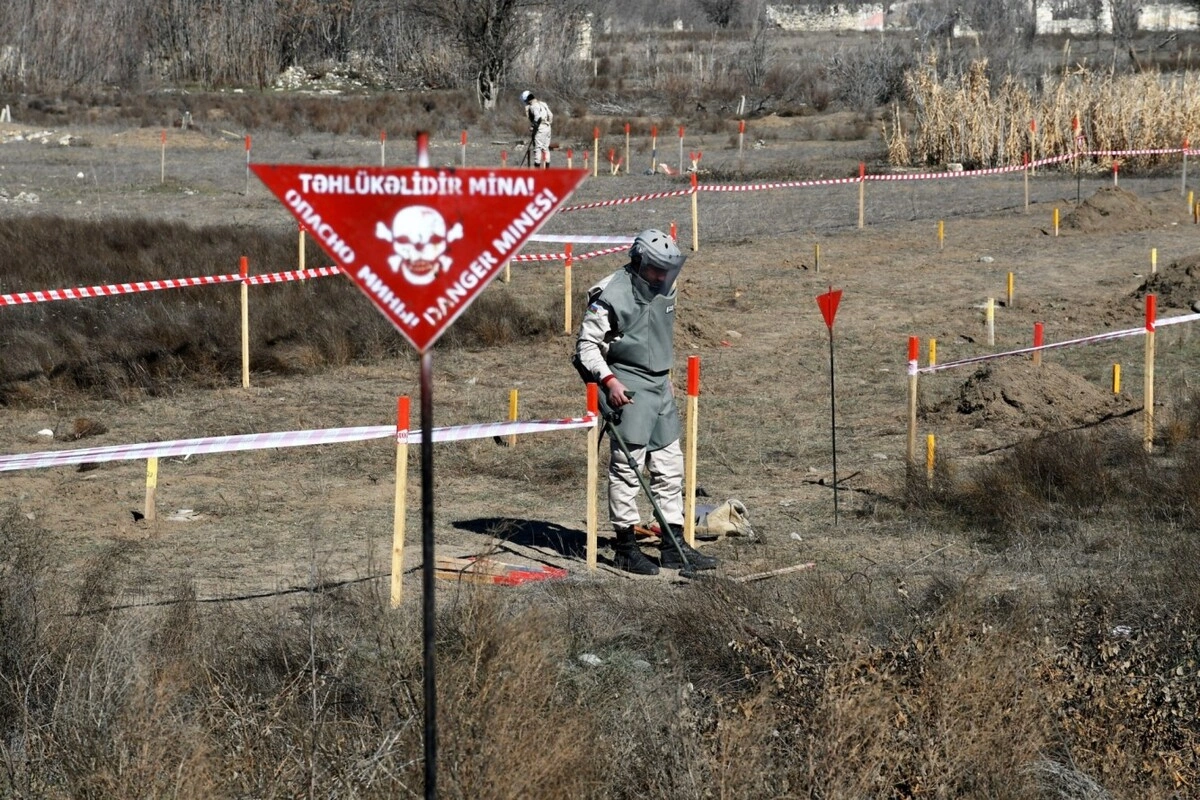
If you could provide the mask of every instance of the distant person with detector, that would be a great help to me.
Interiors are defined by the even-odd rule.
[[[526,90],[521,93],[521,99],[526,111],[530,126],[530,139],[527,152],[529,156],[528,164],[532,167],[549,168],[550,164],[550,152],[551,130],[553,115],[548,105],[543,101],[539,99],[530,91]]]
[[[680,444],[681,424],[670,376],[674,358],[674,325],[677,294],[675,283],[686,258],[667,234],[651,228],[638,234],[629,252],[629,263],[588,290],[588,306],[577,336],[574,364],[584,380],[600,385],[601,410],[618,436],[610,436],[608,479],[609,516],[615,535],[613,566],[634,574],[653,575],[662,569],[714,569],[718,560],[702,554],[683,541],[683,490],[684,460]],[[634,527],[640,520],[638,501],[642,465],[649,474],[649,494],[668,527],[660,532],[660,559],[657,565],[638,546]]]

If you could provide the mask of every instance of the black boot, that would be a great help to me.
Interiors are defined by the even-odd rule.
[[[632,527],[618,527],[614,528],[616,535],[616,541],[613,547],[613,565],[620,570],[639,575],[655,575],[659,574],[659,568],[645,555],[637,544],[635,532]]]
[[[667,569],[681,569],[685,566],[684,561],[680,554],[680,548],[687,559],[687,563],[697,570],[708,570],[715,569],[719,561],[714,557],[705,555],[686,543],[684,539],[682,526],[671,524],[669,536],[663,536],[661,544],[660,565]]]

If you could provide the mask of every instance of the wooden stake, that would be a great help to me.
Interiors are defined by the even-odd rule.
[[[698,230],[698,186],[696,173],[691,173],[691,206],[692,228],[692,251],[698,251],[699,247]]]
[[[598,407],[598,386],[594,383],[587,383],[587,411],[597,423],[588,429],[587,440],[586,532],[586,563],[589,571],[595,571],[597,567],[598,533],[598,453],[601,430]]]
[[[926,473],[927,481],[932,485],[935,467],[935,456],[936,448],[935,435],[931,433],[926,436]]]
[[[1189,141],[1186,136],[1183,141],[1182,156],[1181,190],[1181,197],[1186,193]]]
[[[858,228],[862,230],[865,226],[865,163],[860,161],[859,168],[858,195]]]
[[[396,453],[394,507],[393,538],[391,560],[390,604],[393,609],[399,607],[402,599],[402,588],[404,565],[404,551],[406,511],[408,444],[409,416],[409,397],[400,396],[397,403]]]
[[[1014,273],[1009,271],[1007,275],[1006,294],[1006,307],[1012,308],[1014,304]]]
[[[160,184],[165,182],[165,159],[166,137],[166,132],[164,129],[161,133],[161,144],[160,167]]]
[[[593,160],[593,177],[598,177],[599,152],[599,142],[600,132],[598,126],[595,126],[593,132],[594,141]]]
[[[683,174],[684,169],[683,165],[684,163],[684,126],[680,126],[678,130],[679,136],[679,173]]]
[[[820,273],[821,269],[821,251],[820,244],[816,243],[814,246],[814,256],[815,272]]]
[[[156,518],[156,494],[158,467],[158,457],[149,457],[147,461],[146,484],[146,490],[144,508],[144,519],[148,522],[153,522]]]
[[[1031,120],[1030,125],[1030,170],[1034,172],[1036,168],[1033,165],[1033,161],[1035,161],[1037,156],[1037,129],[1036,120]]]
[[[629,175],[630,150],[630,123],[626,122],[624,126],[625,140],[625,162],[624,166],[626,175]]]
[[[695,545],[696,476],[697,462],[698,412],[699,377],[699,356],[688,356],[687,367],[686,438],[685,463],[685,480],[684,539],[688,545]]]
[[[928,366],[935,366],[937,362],[937,342],[936,338],[930,338],[928,346]]]
[[[995,317],[994,313],[995,303],[994,298],[988,297],[986,303],[986,307],[985,316],[986,320],[987,342],[988,346],[994,346],[995,342]]]
[[[907,448],[906,454],[907,464],[910,469],[915,465],[917,429],[917,407],[919,340],[917,336],[911,336],[909,340],[908,357],[908,415]]]
[[[572,330],[573,315],[572,304],[572,260],[573,244],[568,242],[565,246],[564,275],[564,333],[570,334]]]
[[[514,422],[518,420],[519,397],[517,388],[512,388],[509,394],[509,421]],[[515,447],[517,440],[516,434],[510,434],[508,438],[508,447]]]
[[[1145,323],[1146,331],[1144,381],[1144,422],[1143,441],[1145,452],[1152,453],[1154,434],[1154,385],[1156,296],[1149,293],[1146,297]]]
[[[243,388],[249,388],[250,384],[248,298],[248,259],[245,255],[240,258],[240,275],[241,279],[240,298],[241,307],[242,381]]]
[[[1058,237],[1059,233],[1060,217],[1060,213],[1057,207],[1053,209],[1053,226],[1054,236]]]
[[[937,235],[938,240],[939,250],[944,250],[944,220],[938,220]]]
[[[798,564],[767,571],[733,578],[733,582],[744,583],[751,582],[806,570],[816,567],[815,562],[809,562]]]
[[[1029,176],[1030,172],[1030,166],[1028,153],[1023,153],[1024,168],[1023,172],[1024,188],[1024,211],[1028,214],[1030,202]]]
[[[1119,394],[1121,390],[1121,368],[1119,363],[1114,363],[1112,370],[1112,390],[1114,394]]]
[[[1034,323],[1033,345],[1035,349],[1032,355],[1032,361],[1035,366],[1040,366],[1042,362],[1042,352],[1040,349],[1043,345],[1044,330],[1043,323],[1039,322]]]

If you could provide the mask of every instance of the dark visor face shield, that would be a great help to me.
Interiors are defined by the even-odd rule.
[[[682,268],[682,265],[665,269],[643,261],[638,273],[653,294],[666,296],[670,293]]]
[[[652,295],[668,295],[673,288],[686,259],[671,238],[660,231],[651,229],[643,232],[635,239],[630,255],[635,274],[645,282],[647,288]]]

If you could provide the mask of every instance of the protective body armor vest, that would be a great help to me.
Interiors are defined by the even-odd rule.
[[[674,351],[673,342],[676,293],[673,289],[668,296],[655,295],[649,301],[636,290],[632,274],[626,270],[615,274],[610,282],[602,290],[599,297],[612,311],[614,327],[619,336],[609,343],[608,362],[615,372],[620,367],[622,373],[632,373],[648,380],[666,375],[673,367]]]
[[[621,431],[628,443],[646,446],[652,450],[664,447],[679,438],[681,426],[670,383],[670,374],[674,357],[674,317],[677,294],[674,288],[665,296],[655,294],[638,285],[637,280],[628,269],[615,274],[597,293],[589,292],[589,300],[599,300],[609,307],[615,336],[608,344],[607,362],[620,381],[636,395],[633,403],[622,408]]]

